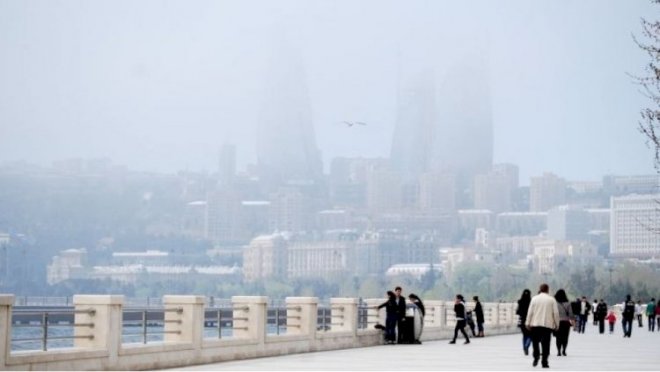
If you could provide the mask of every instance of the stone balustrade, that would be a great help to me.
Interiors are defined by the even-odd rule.
[[[376,309],[385,299],[365,299],[367,327],[359,328],[359,300],[352,298],[331,298],[330,303],[330,321],[328,330],[317,329],[318,299],[314,297],[290,297],[286,299],[286,332],[281,335],[267,335],[267,296],[232,296],[233,323],[232,336],[220,339],[204,339],[204,320],[205,298],[201,296],[163,296],[164,316],[163,341],[144,344],[122,344],[122,324],[124,297],[113,295],[74,295],[75,323],[82,326],[74,327],[74,344],[72,348],[43,351],[11,351],[11,318],[14,295],[0,295],[0,370],[139,370],[169,368],[250,358],[381,345],[383,341],[382,331],[373,328],[376,323],[385,324],[385,309]],[[426,313],[422,341],[445,339],[452,336],[454,324],[453,302],[426,300]],[[486,320],[486,335],[517,333],[514,303],[483,303]]]

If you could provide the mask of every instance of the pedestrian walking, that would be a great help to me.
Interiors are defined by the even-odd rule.
[[[648,319],[648,330],[649,332],[653,332],[655,331],[656,319],[656,308],[655,299],[651,297],[651,300],[647,303],[645,311]]]
[[[599,332],[600,334],[604,334],[605,330],[605,319],[607,315],[607,311],[608,309],[607,305],[602,298],[596,307],[594,313],[594,318],[598,320]]]
[[[596,310],[599,303],[597,299],[595,298],[591,307],[593,315],[593,326],[595,326],[598,324],[598,320],[596,316]]]
[[[642,312],[642,307],[641,300],[638,300],[636,304],[635,305],[635,316],[638,322],[638,327],[643,327],[642,316],[643,310]]]
[[[524,289],[519,300],[517,302],[517,308],[516,313],[518,316],[518,326],[520,327],[522,335],[522,343],[524,354],[527,355],[529,354],[529,348],[531,344],[531,332],[526,328],[525,324],[528,310],[531,299],[531,291],[528,289]]]
[[[631,300],[631,296],[627,294],[626,300],[623,305],[622,316],[622,325],[624,336],[630,338],[632,330],[632,325],[635,315],[635,303]]]
[[[468,335],[465,330],[466,322],[466,308],[462,294],[457,294],[455,298],[454,311],[455,313],[456,323],[454,331],[454,337],[450,343],[455,345],[459,330],[465,338],[464,344],[469,344],[470,342]]]
[[[614,312],[615,311],[610,311],[606,318],[609,324],[609,333],[613,335],[614,331],[616,320],[616,316]]]
[[[559,289],[555,294],[555,298],[559,315],[559,327],[555,334],[557,350],[557,356],[566,356],[566,350],[570,333],[570,330],[574,323],[574,317],[568,297],[563,289]]]
[[[532,336],[533,354],[533,366],[537,366],[540,357],[543,368],[549,368],[549,360],[550,344],[552,332],[558,329],[559,325],[559,313],[556,299],[549,295],[549,286],[545,283],[540,286],[539,292],[530,302],[525,325],[531,332]]]
[[[580,333],[584,333],[586,328],[586,325],[588,321],[588,317],[591,310],[591,304],[586,300],[588,299],[584,296],[583,295],[580,304],[579,320],[578,327],[579,327],[578,332]]]

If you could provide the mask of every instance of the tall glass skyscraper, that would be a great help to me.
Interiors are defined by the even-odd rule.
[[[311,106],[301,57],[299,51],[293,49],[285,43],[276,46],[269,62],[269,72],[265,78],[263,102],[259,114],[257,130],[257,158],[260,177],[271,183],[283,183],[293,180],[311,180],[320,178],[322,174],[322,162],[316,143],[311,111]]]

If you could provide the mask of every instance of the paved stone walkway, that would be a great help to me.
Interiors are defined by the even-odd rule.
[[[543,370],[540,365],[536,368],[532,367],[531,347],[529,357],[523,354],[520,335],[508,335],[473,339],[470,344],[464,345],[461,339],[456,345],[449,345],[447,340],[427,342],[421,345],[386,345],[373,347],[262,358],[180,368],[176,370],[232,370],[236,371],[291,370],[366,371],[437,370],[472,371],[477,370],[506,370],[510,371],[529,370]],[[557,357],[554,337],[549,362],[551,370],[593,371],[618,370],[622,371],[641,370],[660,370],[660,332],[651,333],[645,328],[634,327],[632,338],[623,338],[620,324],[618,321],[615,334],[598,334],[595,327],[588,325],[585,335],[571,332],[566,357]]]

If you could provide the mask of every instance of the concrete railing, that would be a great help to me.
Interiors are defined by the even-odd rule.
[[[105,295],[88,295],[74,296],[73,302],[76,310],[75,323],[92,325],[74,328],[74,347],[44,351],[11,351],[13,295],[0,295],[0,370],[136,370],[157,369],[279,355],[383,345],[383,332],[373,328],[376,323],[385,324],[385,310],[375,308],[385,299],[367,299],[367,328],[359,329],[359,301],[353,298],[334,298],[330,300],[331,324],[327,331],[317,330],[318,299],[314,297],[291,297],[286,299],[286,332],[282,335],[267,335],[267,296],[236,296],[232,298],[233,326],[231,338],[207,339],[203,335],[205,300],[204,296],[164,296],[164,334],[163,341],[146,344],[122,344],[123,296]],[[436,340],[452,337],[454,324],[453,302],[425,300],[426,312],[422,340]],[[484,303],[486,335],[517,333],[514,305],[509,303]]]

